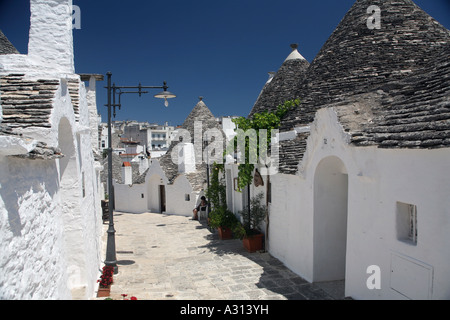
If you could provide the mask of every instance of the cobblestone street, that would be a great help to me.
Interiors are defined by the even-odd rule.
[[[188,217],[149,213],[139,214],[115,213],[114,218],[116,234],[116,246],[119,271],[114,277],[114,283],[111,288],[111,299],[122,299],[121,293],[136,297],[140,300],[273,300],[327,300],[343,298],[342,282],[311,284],[289,270],[278,260],[267,253],[249,253],[244,249],[240,240],[219,240],[217,233],[209,230],[205,225]],[[105,242],[107,225],[104,224]]]

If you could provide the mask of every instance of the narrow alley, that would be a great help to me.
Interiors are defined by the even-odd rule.
[[[268,253],[249,253],[244,249],[240,240],[219,240],[217,233],[209,230],[206,225],[189,217],[153,213],[135,214],[116,212],[114,216],[116,235],[117,262],[119,271],[114,277],[114,283],[111,288],[111,298],[121,300],[123,293],[141,300],[330,300],[343,298],[343,287],[342,282],[311,284],[291,271]],[[107,224],[105,223],[104,228],[105,244]]]

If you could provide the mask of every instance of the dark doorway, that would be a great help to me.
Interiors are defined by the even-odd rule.
[[[165,186],[163,185],[161,185],[159,186],[160,192],[159,191],[160,197],[160,211],[161,213],[166,212],[166,201]]]

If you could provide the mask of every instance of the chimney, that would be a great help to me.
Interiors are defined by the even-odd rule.
[[[132,167],[130,162],[124,162],[122,166],[122,176],[123,184],[133,185],[132,176]]]
[[[30,0],[30,9],[31,13],[28,52],[28,56],[51,71],[61,74],[74,74],[74,68],[73,40],[72,29],[72,0]]]

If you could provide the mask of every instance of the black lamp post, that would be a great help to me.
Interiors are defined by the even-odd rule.
[[[168,99],[177,97],[176,95],[168,91],[167,92],[168,87],[165,81],[163,86],[143,86],[140,84],[137,86],[115,86],[115,84],[111,85],[112,72],[107,72],[107,91],[108,123],[108,185],[109,207],[109,226],[107,232],[107,244],[105,265],[114,267],[114,273],[118,272],[115,243],[115,231],[114,227],[113,214],[115,207],[115,202],[112,178],[112,121],[111,123],[112,108],[114,108],[114,117],[116,113],[116,107],[121,107],[120,99],[121,94],[130,93],[136,93],[140,96],[149,91],[142,91],[142,89],[163,89],[163,91],[153,96],[156,98],[160,98],[165,100],[165,106],[168,107]],[[122,89],[138,89],[138,91],[122,91]],[[116,105],[116,94],[119,94],[119,103]]]

